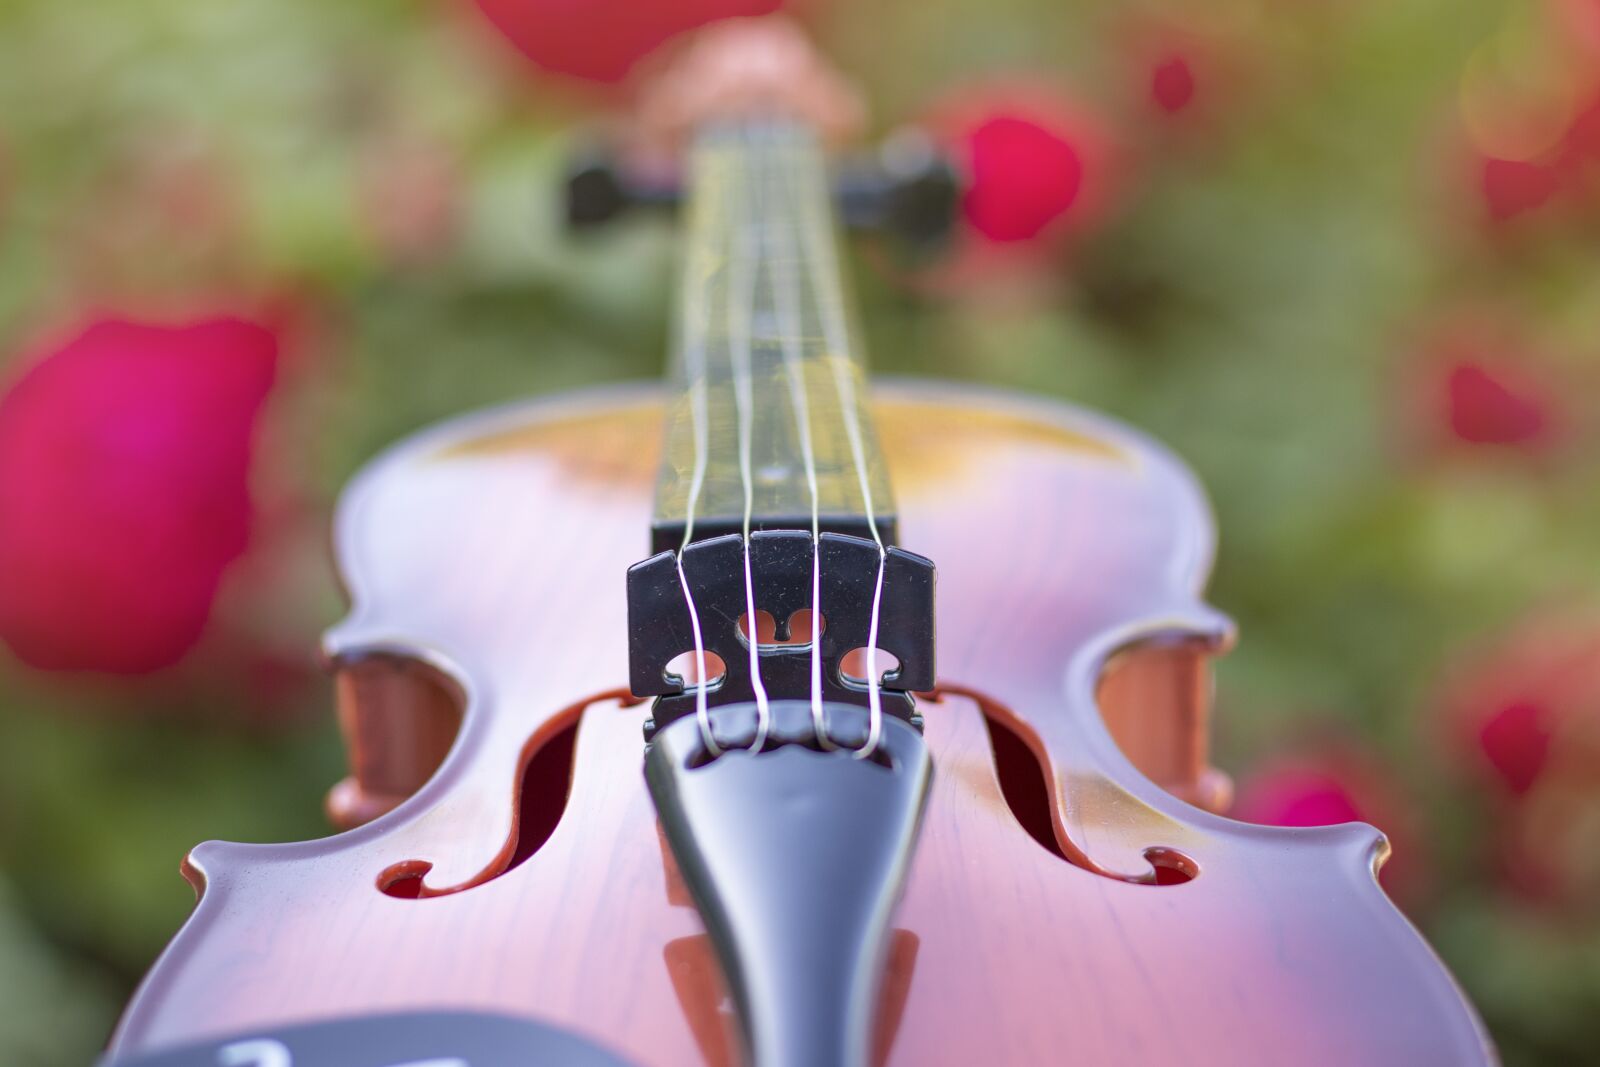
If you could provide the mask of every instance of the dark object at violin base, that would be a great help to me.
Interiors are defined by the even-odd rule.
[[[881,735],[871,741],[869,712],[850,705],[784,701],[770,705],[770,730],[762,737],[756,705],[727,705],[708,713],[705,734],[697,721],[680,721],[658,731],[646,756],[645,773],[667,843],[709,933],[735,1004],[749,1060],[767,1067],[866,1067],[890,917],[915,841],[929,778],[928,749],[915,727],[885,715]]]
[[[1160,448],[1120,426],[1066,408],[943,386],[882,389],[877,420],[896,485],[901,544],[938,562],[938,691],[918,700],[934,768],[924,821],[892,929],[874,1026],[877,1059],[891,1064],[1467,1064],[1493,1061],[1483,1031],[1440,962],[1380,890],[1373,874],[1388,845],[1364,824],[1296,830],[1248,826],[1208,812],[1226,804],[1227,781],[1205,764],[1206,658],[1229,643],[1229,624],[1200,601],[1213,537],[1203,499],[1187,472]],[[341,507],[338,546],[355,607],[328,639],[355,773],[329,799],[349,834],[295,845],[202,844],[185,866],[202,899],[127,1011],[112,1050],[126,1055],[224,1033],[389,1011],[462,1010],[538,1018],[644,1065],[730,1064],[738,1046],[708,935],[662,840],[641,770],[641,727],[649,708],[630,699],[623,573],[644,554],[661,420],[652,395],[612,391],[461,419],[398,446],[358,478]],[[527,797],[549,789],[573,734],[569,793],[552,833]],[[995,764],[1007,752],[1009,797]]]

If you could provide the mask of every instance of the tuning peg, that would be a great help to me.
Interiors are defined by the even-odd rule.
[[[605,160],[594,160],[577,164],[569,170],[566,185],[566,217],[568,226],[574,229],[583,229],[607,222],[623,212],[628,206],[629,198],[615,170]]]
[[[953,225],[961,187],[955,168],[929,135],[917,128],[905,128],[890,135],[872,155],[854,160],[841,167],[835,186],[841,218],[852,228],[889,233],[917,253],[939,246],[948,236]]]
[[[907,128],[888,137],[876,151],[842,161],[834,184],[841,220],[852,229],[884,232],[899,240],[914,254],[938,247],[951,230],[961,187],[955,168],[926,132]],[[573,230],[586,230],[607,223],[633,208],[671,208],[680,201],[680,189],[673,176],[638,171],[618,165],[618,157],[601,146],[589,146],[574,154],[566,179],[566,221]]]
[[[568,169],[566,183],[566,218],[568,226],[575,230],[589,229],[606,223],[634,207],[676,207],[681,193],[674,179],[640,173],[618,166],[615,156],[600,146],[589,146],[574,153]]]

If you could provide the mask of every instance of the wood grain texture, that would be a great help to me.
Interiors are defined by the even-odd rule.
[[[1467,1064],[1493,1059],[1481,1027],[1439,961],[1379,890],[1373,873],[1387,845],[1366,825],[1291,830],[1242,825],[1182,802],[1138,772],[1114,742],[1093,701],[1106,662],[1125,647],[1219,649],[1232,637],[1226,622],[1199,599],[1212,552],[1209,516],[1191,477],[1163,451],[1119,426],[1066,408],[946,387],[903,386],[878,394],[876,415],[899,498],[902,544],[937,561],[941,697],[923,705],[936,771],[922,836],[900,909],[880,1013],[880,1047],[888,1064],[1052,1063]],[[645,553],[660,413],[649,395],[611,392],[462,419],[397,447],[356,480],[341,510],[337,542],[355,607],[327,641],[335,662],[387,652],[426,662],[455,681],[466,704],[461,733],[433,779],[393,811],[341,836],[294,845],[202,844],[187,865],[202,900],[127,1010],[114,1045],[125,1052],[272,1023],[383,1009],[467,1007],[533,1016],[574,1029],[644,1064],[730,1063],[729,1025],[703,931],[666,857],[640,773],[643,708],[605,697],[626,677],[623,570]],[[1106,687],[1140,762],[1175,782],[1206,782],[1194,719],[1204,716],[1203,682],[1180,658]],[[516,791],[526,759],[580,716],[567,812],[543,848],[501,876],[516,844]],[[1044,768],[1057,850],[1043,849],[1014,819],[997,780],[984,715],[1010,725]],[[376,883],[399,863],[425,872],[425,900],[386,897]],[[1183,885],[1155,885],[1151,858],[1199,872]],[[1214,780],[1195,798],[1221,803]]]

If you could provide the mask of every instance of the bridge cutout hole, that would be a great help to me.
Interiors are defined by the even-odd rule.
[[[563,816],[571,788],[576,739],[581,712],[581,708],[562,717],[564,721],[528,756],[521,775],[514,843],[507,865],[491,877],[500,877],[522,865],[550,839]],[[422,860],[408,860],[387,867],[378,877],[378,888],[388,896],[406,899],[423,898],[424,880],[433,864]]]
[[[863,688],[869,686],[867,653],[868,649],[862,646],[848,652],[840,659],[840,673],[847,682]],[[875,664],[878,669],[880,686],[892,684],[900,669],[901,665],[897,657],[881,647],[876,650]]]
[[[679,654],[669,661],[664,672],[668,683],[692,690],[699,685],[698,669],[699,663],[697,654],[693,649]],[[725,661],[716,653],[706,649],[704,653],[706,672],[706,685],[708,689],[715,688],[725,679],[727,669]]]
[[[775,617],[764,609],[758,609],[755,614],[756,618],[758,649],[767,649],[809,647],[812,641],[813,611],[809,608],[801,608],[792,613],[788,622],[788,636],[783,638],[778,637]],[[747,612],[737,619],[738,634],[747,647],[750,639],[750,617]],[[817,623],[819,633],[826,631],[826,618],[822,617]]]

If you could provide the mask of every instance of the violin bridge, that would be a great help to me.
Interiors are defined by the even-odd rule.
[[[823,532],[815,558],[810,532],[758,531],[749,538],[749,565],[756,609],[770,613],[781,636],[788,636],[788,621],[802,610],[821,610],[821,700],[868,707],[873,686],[853,669],[868,643],[896,658],[898,665],[878,680],[879,703],[886,714],[920,727],[912,692],[932,690],[934,683],[934,565],[926,558],[896,547],[881,551],[874,541]],[[697,688],[668,670],[675,657],[696,651],[696,616],[701,650],[726,667],[720,679],[706,681],[706,705],[712,707],[755,700],[748,640],[735,621],[747,613],[745,541],[734,533],[692,543],[678,556],[669,550],[633,566],[628,573],[630,688],[636,697],[657,697],[647,735],[697,710]],[[812,699],[812,650],[809,642],[759,646],[760,681],[771,700]],[[819,605],[812,604],[814,577]],[[878,627],[872,635],[875,601]]]

